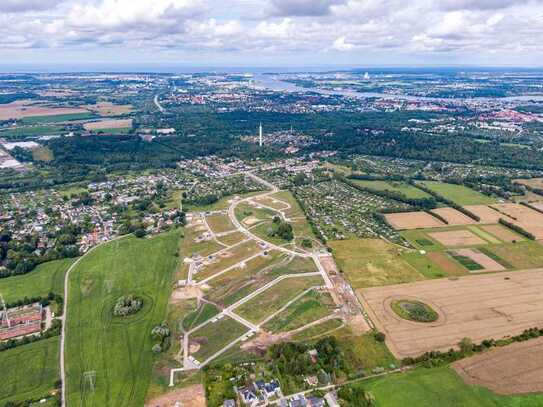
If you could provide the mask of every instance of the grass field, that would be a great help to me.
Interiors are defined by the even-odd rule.
[[[127,134],[133,129],[129,127],[125,127],[123,128],[105,128],[101,129],[93,130],[94,133],[99,134],[114,135],[118,135],[123,134],[121,135]]]
[[[165,319],[167,304],[171,290],[173,276],[178,259],[175,255],[179,245],[179,231],[174,231],[149,239],[138,239],[130,237],[105,244],[86,256],[70,274],[70,295],[68,303],[66,342],[67,400],[69,406],[103,406],[107,405],[138,406],[143,405],[149,382],[153,360],[151,330]],[[127,294],[134,294],[144,299],[143,309],[131,316],[123,318],[113,316],[112,307],[117,298]],[[90,385],[84,378],[84,372],[96,372],[95,391],[91,391]]]
[[[486,389],[467,385],[462,380],[453,370],[447,367],[428,369],[421,368],[405,374],[395,374],[382,378],[374,379],[354,385],[372,393],[376,400],[376,406],[381,407],[413,406],[424,407],[516,407],[534,407],[543,405],[543,395],[511,396],[499,396]]]
[[[38,136],[56,134],[61,134],[64,128],[61,126],[52,125],[54,126],[33,126],[23,127],[9,128],[5,130],[0,131],[0,137],[7,138],[17,138],[27,136]]]
[[[296,334],[292,338],[292,340],[297,341],[301,341],[303,342],[319,338],[327,335],[339,329],[344,324],[342,320],[338,319],[331,319],[321,323],[308,328]]]
[[[32,272],[23,275],[0,279],[0,292],[3,296],[5,301],[9,303],[26,297],[47,296],[49,292],[63,295],[64,275],[70,265],[75,260],[71,259],[64,259],[45,263],[36,267]]]
[[[187,332],[188,331],[196,327],[217,315],[219,311],[214,305],[207,303],[202,303],[199,308],[188,314],[184,317],[183,322],[183,326]]]
[[[533,241],[522,241],[524,242],[510,243],[506,243],[499,245],[490,245],[485,248],[487,248],[486,255],[489,252],[495,255],[499,260],[496,260],[505,266],[511,265],[517,269],[525,269],[543,267],[543,245]]]
[[[390,181],[384,181],[376,180],[378,181],[366,180],[352,180],[355,184],[372,190],[379,191],[387,191],[394,192],[402,194],[407,198],[412,199],[419,199],[428,198],[431,196],[429,194],[411,185],[404,182]]]
[[[305,290],[314,286],[321,286],[325,283],[319,275],[312,277],[289,278],[281,281],[267,290],[235,309],[235,312],[244,318],[255,323],[259,323],[274,312],[278,311],[280,308]]]
[[[233,230],[235,229],[234,225],[231,222],[227,214],[215,214],[206,217],[206,221],[207,223],[214,233],[221,233]]]
[[[0,405],[4,406],[9,401],[23,401],[27,399],[38,399],[48,395],[54,388],[55,383],[59,378],[59,351],[60,341],[59,336],[47,339],[12,349],[0,352],[0,370],[2,373],[2,383],[0,387]]]
[[[26,117],[22,119],[22,124],[32,124],[43,123],[41,124],[50,123],[54,123],[68,121],[81,120],[93,118],[95,116],[91,113],[72,113],[70,114],[53,115],[45,116],[38,116]]]
[[[242,325],[235,320],[228,317],[224,317],[216,322],[207,324],[198,330],[191,334],[190,341],[196,341],[201,344],[197,352],[190,354],[193,356],[201,363],[219,351],[225,346],[241,336],[249,329]]]
[[[327,292],[322,292],[313,290],[309,292],[288,307],[274,318],[265,324],[263,328],[274,333],[280,332],[284,332],[296,329],[327,316],[333,311],[334,305],[332,298]]]
[[[447,273],[438,265],[433,262],[425,255],[421,254],[417,252],[406,252],[401,255],[402,259],[404,260],[427,278],[431,279],[434,278],[442,278],[447,276]]]
[[[336,336],[347,361],[351,364],[353,370],[364,369],[367,373],[371,373],[371,370],[377,367],[383,367],[387,368],[393,364],[399,366],[398,362],[390,352],[383,342],[378,342],[374,337],[372,333],[368,333],[361,336],[348,335],[342,335],[340,330]]]
[[[331,241],[327,244],[333,249],[333,254],[339,269],[343,271],[354,289],[417,281],[424,279],[423,275],[419,273],[402,259],[400,249],[380,239],[350,239],[352,240]]]
[[[243,233],[239,232],[233,232],[235,233],[230,233],[219,238],[218,239],[220,242],[228,246],[233,245],[242,241],[246,239],[247,238]]]
[[[294,197],[289,191],[282,191],[269,196],[273,198],[280,200],[289,204],[290,208],[284,211],[283,211],[288,218],[304,217],[305,215],[303,211]]]
[[[223,197],[213,204],[200,206],[185,204],[184,209],[188,211],[211,211],[222,210],[227,209],[230,205],[230,201],[236,196],[244,198],[260,194],[263,192],[261,191],[256,191],[247,193],[244,194],[230,195]]]
[[[489,204],[495,203],[496,200],[483,194],[462,185],[451,184],[434,181],[425,181],[420,183],[438,194],[462,206],[466,205]]]

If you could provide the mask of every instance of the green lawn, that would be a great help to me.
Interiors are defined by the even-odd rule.
[[[399,193],[403,194],[406,198],[413,199],[422,199],[431,197],[429,194],[405,182],[377,180],[376,181],[368,180],[350,180],[357,185],[373,190],[378,191],[387,191]]]
[[[213,355],[248,331],[249,329],[235,320],[228,317],[224,317],[221,319],[213,323],[211,322],[191,334],[190,339],[200,343],[200,347],[196,352],[192,354],[198,361],[203,362]]]
[[[180,232],[176,230],[148,239],[129,237],[115,241],[100,247],[85,257],[72,272],[69,279],[70,291],[68,302],[66,342],[67,398],[69,406],[140,406],[144,403],[154,358],[151,349],[154,342],[150,335],[152,328],[164,320],[172,285],[173,276],[178,260],[175,255],[178,250]],[[144,299],[143,309],[134,315],[122,318],[113,316],[112,309],[116,299],[127,294],[134,294]],[[84,377],[85,372],[96,372],[94,393]]]
[[[448,276],[438,265],[434,263],[429,259],[427,255],[420,254],[419,252],[407,252],[400,255],[404,260],[427,278],[431,279],[434,278],[442,278]]]
[[[511,396],[499,396],[486,389],[465,384],[459,376],[449,367],[442,367],[430,369],[421,368],[409,373],[391,375],[381,378],[359,383],[354,385],[372,393],[376,400],[376,407],[382,407],[415,406],[422,407],[534,407],[543,405],[543,395]]]
[[[91,113],[73,113],[69,114],[54,115],[42,116],[36,116],[26,117],[22,119],[22,123],[25,124],[50,123],[54,123],[68,121],[89,119],[95,116]]]
[[[470,188],[460,185],[445,183],[434,181],[425,181],[420,183],[438,194],[462,206],[466,205],[489,204],[495,203],[496,200]]]
[[[55,382],[59,379],[59,346],[60,341],[59,336],[47,339],[12,349],[0,352],[0,369],[2,376],[2,383],[0,387],[0,405],[2,406],[9,401],[23,401],[27,399],[38,399],[48,395],[50,391],[54,389]]]
[[[74,259],[64,259],[45,263],[36,267],[32,272],[23,275],[0,279],[0,292],[4,296],[4,300],[9,303],[26,297],[47,296],[49,292],[53,292],[57,294],[63,295],[64,275],[67,270]]]

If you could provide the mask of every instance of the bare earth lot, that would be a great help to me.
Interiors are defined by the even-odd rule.
[[[446,219],[449,225],[468,225],[476,223],[475,220],[460,212],[453,208],[448,207],[444,208],[440,208],[432,210],[432,212],[437,214]]]
[[[455,280],[443,279],[363,289],[357,291],[369,314],[380,330],[385,333],[389,347],[396,357],[401,358],[418,355],[431,350],[447,350],[457,345],[465,336],[476,342],[489,338],[499,339],[511,335],[520,333],[525,329],[540,325],[543,320],[543,269],[532,270],[465,276]],[[431,305],[441,316],[436,322],[424,324],[404,320],[397,316],[388,305],[392,299],[417,299]]]
[[[543,337],[525,342],[515,343],[506,347],[497,349],[453,363],[453,367],[457,372],[468,384],[486,387],[498,394],[504,395],[543,392]]]
[[[430,228],[447,226],[437,218],[425,212],[407,212],[403,213],[386,214],[385,217],[388,223],[396,230],[406,230],[422,228]]]
[[[170,392],[157,397],[151,400],[144,405],[147,407],[173,407],[177,406],[190,407],[206,407],[206,401],[203,385],[197,384]]]
[[[488,243],[468,230],[450,230],[452,231],[447,231],[428,233],[429,236],[443,245],[447,247],[469,246],[485,244]]]
[[[6,104],[0,105],[0,120],[18,119],[35,116],[47,116],[71,114],[88,113],[87,110],[79,108],[73,108],[53,107],[41,105],[30,105],[30,102],[24,100]]]
[[[105,120],[86,123],[83,127],[87,130],[92,130],[113,129],[128,128],[132,128],[132,119],[124,119],[120,120]]]

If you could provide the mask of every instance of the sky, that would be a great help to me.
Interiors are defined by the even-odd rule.
[[[0,66],[93,65],[157,65],[245,67],[410,66],[514,66],[543,67],[543,0],[0,0]]]

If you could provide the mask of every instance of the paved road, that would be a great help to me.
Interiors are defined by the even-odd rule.
[[[154,99],[154,103],[157,107],[161,113],[165,113],[166,111],[162,106],[159,101],[158,95],[155,95]]]

